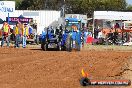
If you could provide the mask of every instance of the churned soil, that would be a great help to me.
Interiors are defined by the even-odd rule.
[[[84,49],[79,52],[75,51],[70,52],[62,51],[43,51],[39,48],[29,48],[21,49],[23,48],[17,49],[13,48],[9,48],[3,47],[5,48],[0,48],[0,88],[84,88],[80,85],[79,80],[80,80],[82,76],[81,74],[81,70],[84,69],[84,71],[88,72],[90,80],[91,79],[120,79],[124,78],[123,74],[127,72],[123,70],[127,68],[126,64],[131,57],[132,59],[132,54],[131,50],[128,51],[108,49],[96,50],[95,48],[93,49]],[[120,87],[112,86],[92,86],[88,87],[85,88],[118,88]]]

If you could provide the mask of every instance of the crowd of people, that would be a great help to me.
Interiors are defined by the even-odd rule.
[[[116,45],[120,45],[126,42],[129,42],[130,38],[130,34],[129,36],[130,32],[127,32],[123,31],[123,29],[124,27],[119,25],[117,22],[112,28],[102,28],[98,29],[100,28],[95,28],[94,33],[94,39],[99,41],[95,41],[98,42],[101,40],[101,44],[107,43]]]
[[[27,37],[29,33],[29,29],[27,24],[22,23],[18,22],[16,24],[13,28],[14,29],[11,29],[9,24],[6,22],[4,22],[2,28],[1,27],[2,37],[1,46],[2,48],[5,42],[7,43],[7,47],[9,47],[10,46],[11,34],[13,38],[14,36],[14,42],[15,40],[14,46],[15,48],[19,48],[21,43],[22,43],[22,47],[24,48],[27,46],[25,45],[26,43],[25,44]]]

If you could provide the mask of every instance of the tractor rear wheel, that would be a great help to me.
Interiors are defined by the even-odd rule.
[[[71,47],[71,36],[69,34],[66,40],[66,50],[70,52],[71,52],[72,48]]]
[[[45,44],[44,46],[44,50],[47,51],[48,51],[48,44]]]
[[[76,42],[76,47],[77,51],[80,51],[80,44],[79,46],[78,42]]]
[[[44,43],[41,43],[41,47],[43,51],[44,49]]]

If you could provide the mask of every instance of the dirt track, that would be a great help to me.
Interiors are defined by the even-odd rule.
[[[124,51],[104,50],[100,51],[94,49],[94,50],[91,49],[83,50],[80,52],[73,52],[57,51],[59,52],[53,51],[43,51],[40,49],[32,48],[34,49],[29,48],[25,49],[3,48],[0,48],[0,88],[84,88],[79,85],[79,80],[81,77],[81,70],[82,68],[89,73],[91,79],[106,79],[121,78],[123,74],[123,72],[126,67],[124,67],[124,66],[128,60],[128,59],[132,58],[132,51],[128,51],[130,52]],[[92,86],[90,87],[87,88],[114,88],[116,87]]]

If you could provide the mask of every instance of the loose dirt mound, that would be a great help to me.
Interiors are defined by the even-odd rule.
[[[31,48],[25,49],[4,48],[0,48],[0,88],[84,88],[79,85],[79,80],[81,77],[81,70],[82,68],[89,73],[91,79],[108,79],[119,78],[121,77],[121,73],[124,69],[124,65],[128,59],[132,56],[131,52],[124,52],[111,50],[107,51],[108,50],[103,51],[91,50],[84,50],[80,52],[73,52],[57,51],[59,52],[53,51],[47,51],[45,52],[40,49],[29,49]],[[102,87],[96,86],[87,87],[89,88],[110,88],[112,87],[108,87],[100,86]]]

